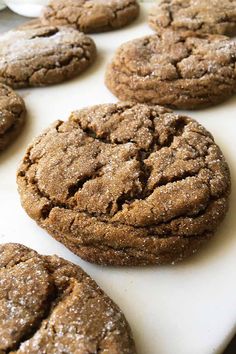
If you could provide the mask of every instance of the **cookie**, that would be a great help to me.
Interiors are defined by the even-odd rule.
[[[28,149],[19,169],[17,179],[22,204],[29,216],[58,240],[79,256],[91,262],[109,265],[119,265],[160,264],[177,262],[196,252],[212,235],[224,217],[227,210],[230,181],[229,170],[222,154],[211,135],[201,125],[191,118],[175,114],[164,107],[130,103],[117,103],[100,105],[74,112],[66,122],[58,121],[36,139]]]
[[[135,354],[136,352],[133,340],[129,326],[120,310],[85,272],[78,266],[56,256],[43,256],[32,250],[20,244],[1,244],[0,249],[0,349],[0,353],[28,353],[32,354],[45,353],[51,354],[74,353],[87,354],[85,353]]]
[[[58,83],[73,77],[85,70],[93,61],[96,55],[96,49],[93,40],[83,34],[72,28],[66,27],[63,28],[50,26],[42,26],[44,27],[28,28],[22,30],[10,31],[0,37],[0,83],[4,83],[9,85],[14,88],[19,88],[31,86],[40,86]]]
[[[23,126],[25,118],[26,111],[24,102],[22,98],[15,92],[9,87],[5,85],[0,83],[0,151],[4,149],[7,145],[13,141],[20,132]]]
[[[227,98],[236,91],[236,42],[232,41],[227,37],[218,35],[197,35],[189,36],[168,30],[162,33],[148,36],[130,41],[122,45],[117,51],[106,72],[106,85],[119,99],[165,105],[175,108],[186,109],[195,109],[204,107],[219,103]]]
[[[68,25],[76,27],[77,29],[86,33],[101,32],[124,27],[136,19],[139,13],[139,6],[137,0],[52,0],[46,8],[42,16],[42,22],[57,25]]]
[[[16,30],[22,30],[35,29],[40,28],[45,26],[49,26],[47,25],[43,25],[41,19],[39,18],[35,18],[30,20],[29,20],[21,24],[15,28],[13,29]]]
[[[174,30],[193,31],[202,33],[221,34],[234,34],[236,31],[236,0],[169,0],[163,0],[155,4],[151,10],[149,16],[149,24],[155,31],[162,32],[165,28],[170,28]]]

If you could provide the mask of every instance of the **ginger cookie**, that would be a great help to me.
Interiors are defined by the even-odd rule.
[[[155,4],[151,10],[149,16],[149,23],[152,28],[158,32],[162,32],[165,28],[171,28],[172,30],[193,31],[202,33],[221,34],[234,34],[236,31],[236,0],[169,0],[163,0]]]
[[[236,91],[236,42],[232,41],[227,37],[219,35],[196,35],[188,36],[174,31],[166,30],[160,34],[156,34],[133,40],[122,45],[117,51],[112,61],[107,69],[106,78],[106,85],[119,99],[165,105],[176,108],[185,109],[195,109],[204,107],[219,103],[227,98]]]
[[[16,137],[20,132],[23,126],[25,118],[26,111],[24,102],[22,98],[15,92],[9,87],[5,85],[0,83],[0,151],[4,149],[9,144],[14,141]]]
[[[63,27],[43,26],[44,27],[28,28],[14,31],[10,31],[0,37],[0,82],[7,84],[14,88],[18,88],[32,86],[40,86],[58,83],[73,77],[85,70],[93,61],[96,55],[96,49],[93,40],[83,34],[72,28]]]
[[[32,250],[20,244],[0,244],[0,251],[0,349],[0,353],[28,353],[33,354],[44,353],[51,354],[74,353],[87,354],[85,353],[136,354],[135,346],[129,326],[120,310],[112,301],[80,267],[56,256],[43,256]]]
[[[42,22],[55,25],[68,25],[76,27],[79,30],[86,33],[101,32],[124,27],[136,19],[139,13],[139,6],[137,0],[51,0],[42,15]]]
[[[32,143],[29,147],[18,171],[17,180],[22,205],[30,217],[76,254],[91,262],[109,265],[139,265],[171,263],[179,261],[196,252],[212,235],[226,214],[230,189],[230,179],[228,166],[219,148],[215,143],[213,137],[201,125],[191,118],[175,114],[164,107],[131,103],[102,104],[74,112],[66,122],[57,121]]]

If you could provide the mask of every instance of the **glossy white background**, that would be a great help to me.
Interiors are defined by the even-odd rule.
[[[221,147],[227,159],[231,169],[233,188],[229,213],[215,236],[202,252],[181,264],[174,266],[169,266],[138,268],[106,268],[90,264],[79,259],[37,226],[25,213],[20,204],[15,181],[15,171],[29,142],[53,121],[57,119],[66,119],[71,111],[88,105],[109,102],[116,102],[116,98],[104,86],[104,70],[116,47],[126,41],[152,32],[145,23],[146,17],[143,7],[140,19],[127,28],[115,32],[93,35],[98,49],[98,57],[95,63],[87,72],[73,80],[59,85],[45,88],[29,89],[19,91],[25,100],[28,111],[26,126],[19,139],[0,156],[0,242],[20,242],[45,254],[57,254],[82,266],[113,299],[123,310],[132,328],[139,354],[219,354],[236,329],[236,194],[235,190],[236,170],[236,97],[233,97],[223,104],[209,109],[187,113],[195,118],[213,133],[217,142]],[[0,33],[1,31],[2,17],[0,13]]]

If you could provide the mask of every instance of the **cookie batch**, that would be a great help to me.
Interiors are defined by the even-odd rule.
[[[211,133],[195,120],[184,114],[178,114],[170,109],[198,109],[221,103],[236,92],[236,43],[230,36],[236,32],[236,1],[174,0],[161,0],[151,8],[147,22],[156,33],[121,44],[104,72],[104,84],[120,101],[112,104],[104,103],[75,111],[65,121],[57,120],[42,132],[28,147],[17,171],[17,184],[22,207],[37,224],[74,253],[86,261],[101,265],[124,266],[175,264],[199,251],[213,235],[227,213],[231,185],[229,168],[221,150]],[[131,330],[122,312],[81,268],[57,256],[43,256],[21,244],[0,244],[0,353],[84,353],[135,354],[136,350]],[[58,84],[78,76],[96,61],[96,42],[87,34],[116,30],[131,23],[138,17],[140,10],[137,0],[51,0],[39,18],[29,21],[17,28],[0,35],[0,150],[4,150],[23,129],[26,118],[26,109],[23,99],[14,89]]]

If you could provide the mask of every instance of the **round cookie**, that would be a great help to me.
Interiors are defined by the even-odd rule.
[[[57,25],[67,25],[74,26],[81,31],[86,33],[101,32],[120,28],[125,26],[132,22],[139,15],[139,6],[137,0],[51,0],[42,15],[42,22]]]
[[[21,30],[11,31],[0,36],[0,82],[7,84],[14,88],[19,88],[31,86],[40,86],[58,83],[73,77],[85,70],[93,61],[96,55],[96,49],[93,40],[73,28],[65,27],[42,26],[44,27],[26,28]]]
[[[185,109],[195,109],[216,104],[226,99],[236,91],[236,42],[232,41],[227,37],[218,35],[198,35],[186,36],[180,33],[167,30],[159,34],[152,35],[133,40],[122,45],[117,51],[106,72],[106,85],[119,99],[165,105],[176,108]]]
[[[74,112],[67,122],[57,121],[31,144],[18,170],[17,181],[22,205],[30,217],[57,239],[79,256],[91,262],[110,265],[120,265],[159,264],[177,262],[196,252],[212,235],[224,217],[227,210],[230,181],[228,166],[213,138],[201,125],[191,118],[175,114],[164,107],[130,103],[117,103],[100,105]]]
[[[102,353],[119,354],[123,353],[132,354],[136,353],[135,347],[129,326],[120,310],[112,301],[80,267],[56,256],[42,256],[27,247],[17,244],[0,244],[0,277],[1,281],[0,294],[0,353],[28,353],[32,354],[45,353],[51,354],[74,353]]]
[[[155,31],[162,32],[165,28],[170,28],[174,30],[192,31],[204,33],[219,34],[232,34],[236,32],[236,0],[180,0],[163,0],[155,4],[151,10],[149,16],[149,24]]]
[[[26,112],[25,105],[23,99],[15,92],[9,87],[5,85],[0,83],[0,151],[4,149],[10,143],[11,143],[20,132],[23,126]]]

